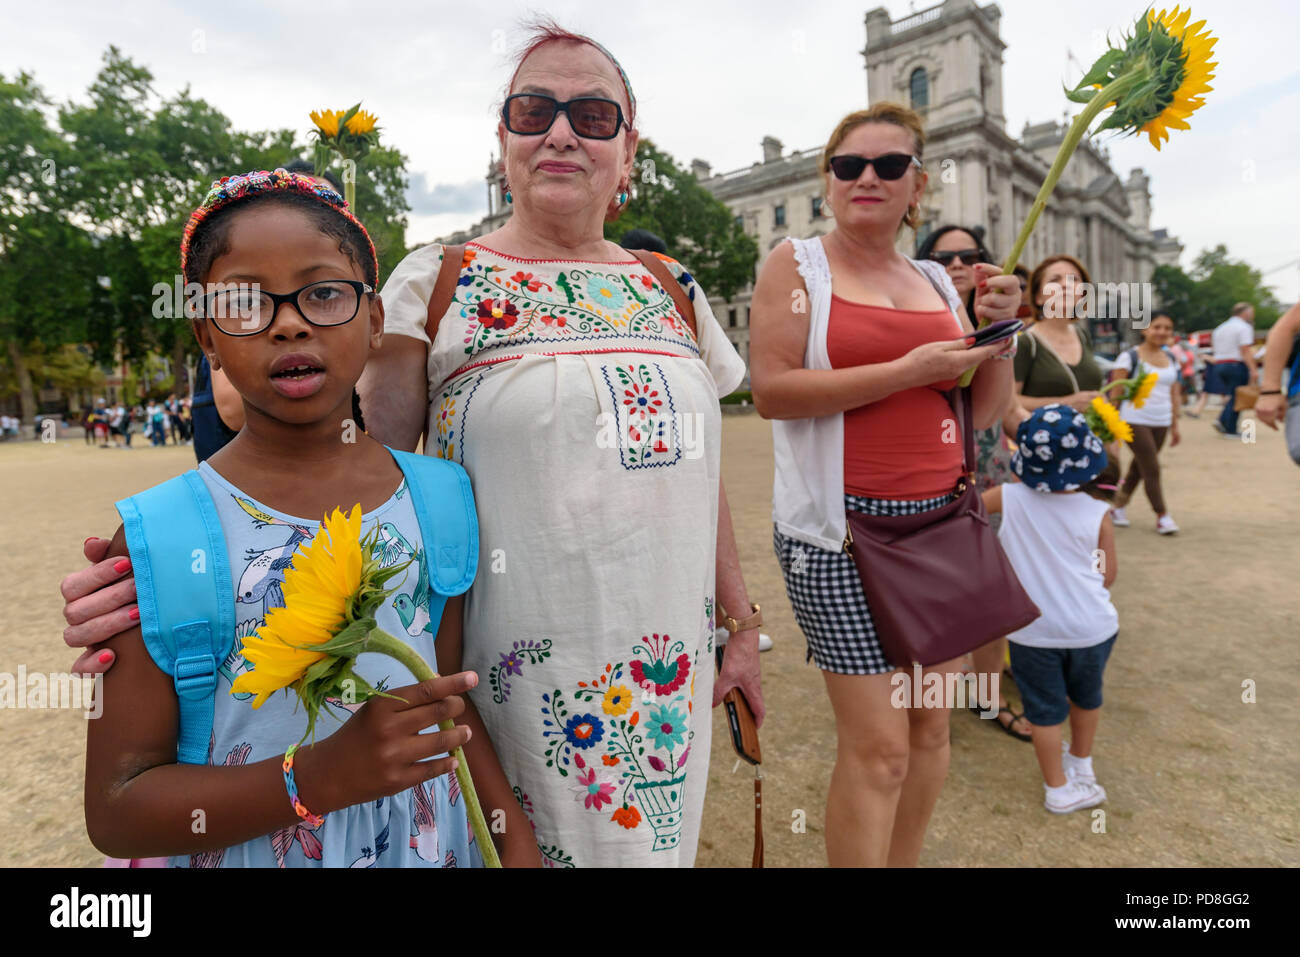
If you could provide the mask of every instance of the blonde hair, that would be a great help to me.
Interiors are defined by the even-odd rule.
[[[843,117],[831,133],[823,152],[820,163],[821,172],[825,175],[830,173],[830,161],[848,134],[860,126],[871,123],[885,123],[897,126],[907,131],[913,138],[916,158],[921,162],[925,143],[924,127],[920,116],[913,110],[894,102],[879,102],[869,108],[853,112]],[[918,204],[910,207],[902,222],[914,230],[920,225],[920,209]]]

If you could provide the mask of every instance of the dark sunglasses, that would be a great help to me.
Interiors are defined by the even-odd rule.
[[[985,261],[982,253],[977,249],[965,249],[956,251],[937,251],[931,252],[929,258],[946,267],[955,259],[959,257],[962,263],[968,267]]]
[[[828,163],[835,178],[844,181],[853,181],[859,178],[867,166],[873,166],[877,176],[882,180],[892,181],[901,178],[910,166],[915,165],[917,169],[923,169],[922,165],[915,156],[901,153],[892,153],[873,158],[849,154],[833,156]]]
[[[620,105],[616,101],[595,97],[583,97],[561,102],[552,97],[540,94],[516,94],[508,96],[502,109],[502,117],[508,131],[518,135],[540,135],[549,131],[559,113],[564,111],[575,134],[587,139],[606,140],[615,138],[625,124]]]

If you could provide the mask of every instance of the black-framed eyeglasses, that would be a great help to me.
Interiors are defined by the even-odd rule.
[[[964,265],[969,266],[985,261],[980,249],[972,248],[971,249],[940,251],[931,252],[929,258],[939,263],[946,268],[955,258],[959,258]]]
[[[525,93],[508,96],[502,109],[502,117],[508,131],[520,135],[540,135],[549,131],[559,113],[564,111],[575,134],[587,139],[606,140],[615,138],[625,124],[620,104],[612,100],[596,97],[581,97],[562,102],[546,95]]]
[[[918,169],[924,168],[916,157],[909,154],[897,153],[889,153],[878,157],[872,158],[849,154],[833,156],[829,162],[831,171],[836,178],[843,181],[853,181],[859,178],[867,166],[873,166],[878,177],[882,180],[892,181],[901,178],[910,166],[914,165]]]
[[[205,296],[203,302],[203,316],[212,321],[219,331],[229,336],[252,336],[264,331],[271,326],[281,305],[287,303],[293,306],[308,323],[319,327],[338,326],[350,321],[358,314],[361,297],[374,292],[373,286],[354,280],[324,280],[311,283],[287,294],[277,294],[264,291],[254,284],[241,284],[237,287],[219,290]]]

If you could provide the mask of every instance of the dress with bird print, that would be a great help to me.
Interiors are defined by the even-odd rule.
[[[442,776],[411,790],[326,814],[319,828],[302,821],[234,847],[168,859],[169,865],[185,867],[409,867],[482,866],[458,791],[453,795],[454,776]],[[229,556],[238,636],[251,635],[263,624],[267,610],[282,605],[284,575],[299,544],[312,541],[320,521],[286,515],[252,499],[205,463],[198,469],[216,505]],[[439,622],[430,620],[430,585],[419,525],[404,481],[384,504],[363,516],[363,534],[378,526],[380,539],[376,553],[385,566],[407,565],[389,584],[396,589],[376,614],[378,626],[394,636],[403,637],[436,670],[435,638]],[[220,664],[209,764],[244,765],[282,756],[306,731],[306,716],[291,692],[275,694],[254,711],[248,695],[231,695],[232,681],[251,667],[240,652],[241,644],[233,634],[230,650]],[[386,655],[364,654],[356,658],[356,671],[378,688],[391,689],[415,683],[413,674]],[[315,728],[318,742],[335,731],[362,705],[341,699],[330,699]],[[311,809],[312,794],[300,793],[302,802]]]

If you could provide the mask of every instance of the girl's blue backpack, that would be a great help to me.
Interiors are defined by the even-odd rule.
[[[215,505],[198,471],[193,470],[117,503],[134,571],[143,641],[161,671],[172,676],[179,703],[178,763],[207,764],[219,668],[232,648],[236,631],[233,587],[224,536]],[[475,579],[479,547],[477,518],[469,477],[460,464],[389,449],[406,479],[428,559],[430,587],[430,620],[439,623],[447,597],[463,594]]]

